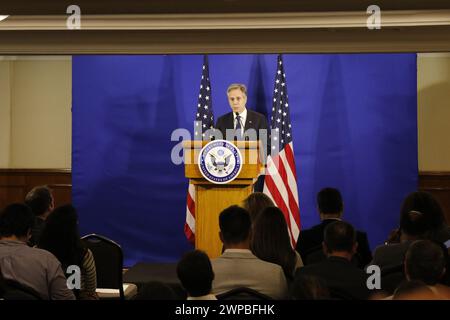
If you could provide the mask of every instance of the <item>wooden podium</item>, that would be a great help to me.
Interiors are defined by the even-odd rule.
[[[198,168],[198,159],[201,149],[210,141],[183,141],[185,168],[185,175],[195,187],[195,247],[206,252],[210,258],[218,257],[222,251],[222,243],[219,237],[219,215],[222,210],[232,205],[239,205],[248,195],[252,193],[253,185],[257,178],[263,168],[259,157],[260,153],[259,141],[239,141],[231,142],[240,150],[242,157],[242,168],[237,178],[226,184],[215,184],[205,179]]]

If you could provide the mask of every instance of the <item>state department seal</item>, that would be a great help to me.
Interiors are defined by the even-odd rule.
[[[233,144],[225,140],[216,140],[210,142],[203,147],[199,154],[198,163],[199,169],[205,179],[216,184],[225,184],[234,180],[239,174],[242,168],[242,156],[239,149]]]

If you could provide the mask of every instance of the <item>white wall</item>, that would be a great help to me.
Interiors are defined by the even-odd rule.
[[[0,163],[2,167],[17,168],[71,168],[71,57],[20,57],[15,60],[10,60],[12,75],[10,82],[11,91],[10,107],[11,111],[10,126],[10,142],[9,165],[4,162]],[[8,102],[2,97],[0,103],[7,104]]]
[[[419,171],[450,171],[450,54],[438,53],[440,54],[419,54],[417,70],[418,74],[418,149]]]
[[[0,168],[10,168],[10,150],[11,128],[11,86],[10,88],[11,80],[11,65],[9,61],[0,61]]]

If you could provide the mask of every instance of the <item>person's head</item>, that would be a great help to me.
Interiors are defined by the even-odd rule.
[[[261,192],[255,192],[251,194],[243,201],[243,207],[249,212],[251,220],[255,222],[256,219],[263,210],[268,207],[273,207],[275,206],[272,200],[265,194]]]
[[[226,249],[227,248],[234,248],[238,247],[245,248],[249,248],[250,244],[250,240],[251,222],[250,216],[247,210],[236,205],[234,205],[225,209],[220,213],[219,218],[219,223],[220,231],[219,235]]]
[[[247,97],[247,89],[245,85],[241,84],[232,84],[228,87],[227,92],[228,99],[231,109],[232,107],[233,113],[239,112],[237,113],[239,113],[243,112],[246,107]]]
[[[400,220],[400,229],[402,236],[404,240],[414,240],[419,239],[426,238],[427,233],[431,231],[431,227],[428,220],[426,218],[424,213],[417,211],[413,211],[406,212],[408,211],[402,212]]]
[[[445,267],[446,261],[445,261],[443,249],[435,243],[429,240],[419,240],[412,243],[408,249],[405,256],[405,275],[408,280],[420,280],[424,282],[428,285],[434,285],[439,282],[446,270]]]
[[[45,219],[48,214],[53,210],[54,206],[54,201],[51,189],[46,186],[37,186],[28,193],[25,198],[25,202],[31,209],[34,214]]]
[[[82,247],[78,229],[78,216],[75,208],[71,204],[58,207],[51,212],[47,219],[47,221],[39,241],[38,246],[51,252],[56,256],[63,265],[75,264],[79,262]]]
[[[210,260],[206,253],[199,250],[195,250],[184,255],[177,265],[177,274],[183,287],[184,287],[189,296],[196,297],[207,295],[211,292],[212,286],[212,282],[214,279],[214,274]]]
[[[413,192],[406,197],[402,205],[401,212],[401,217],[402,217],[412,211],[416,211],[422,213],[427,226],[429,226],[433,230],[437,230],[441,228],[445,223],[444,214],[442,208],[435,198],[431,194],[424,192]]]
[[[35,218],[31,210],[28,206],[24,204],[16,203],[8,206],[1,212],[0,217],[0,238],[5,238],[14,237],[22,241],[27,242],[31,234],[31,229],[34,224]]]
[[[317,195],[317,202],[318,208],[320,215],[326,217],[332,216],[341,217],[343,210],[343,202],[342,197],[338,189],[334,188],[323,188]]]
[[[282,211],[276,207],[268,207],[262,211],[258,217],[253,223],[251,247],[253,253],[260,259],[280,265],[285,273],[287,277],[293,277],[293,274],[296,261],[295,253],[291,246],[290,238],[286,222]]]
[[[330,294],[326,282],[322,278],[312,275],[298,274],[295,278],[290,290],[292,300],[317,300],[330,299]]]
[[[352,256],[356,253],[357,246],[356,239],[356,233],[354,227],[350,224],[346,222],[342,221],[336,221],[327,225],[324,230],[324,237],[323,246],[325,254],[329,256],[342,256],[347,258],[350,260]]]

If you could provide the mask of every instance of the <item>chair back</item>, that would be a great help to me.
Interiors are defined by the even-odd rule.
[[[247,287],[238,287],[226,292],[216,295],[217,299],[220,300],[274,300],[270,296],[266,295],[255,290]]]
[[[41,296],[32,288],[22,284],[14,280],[10,279],[4,279],[3,283],[4,289],[3,298],[6,300],[43,300]]]
[[[97,287],[99,288],[118,289],[120,294],[120,299],[123,300],[125,299],[123,288],[123,281],[122,277],[123,267],[123,255],[122,248],[115,242],[103,236],[95,234],[89,234],[81,238],[82,242],[90,249],[94,257],[96,267],[97,283]]]

